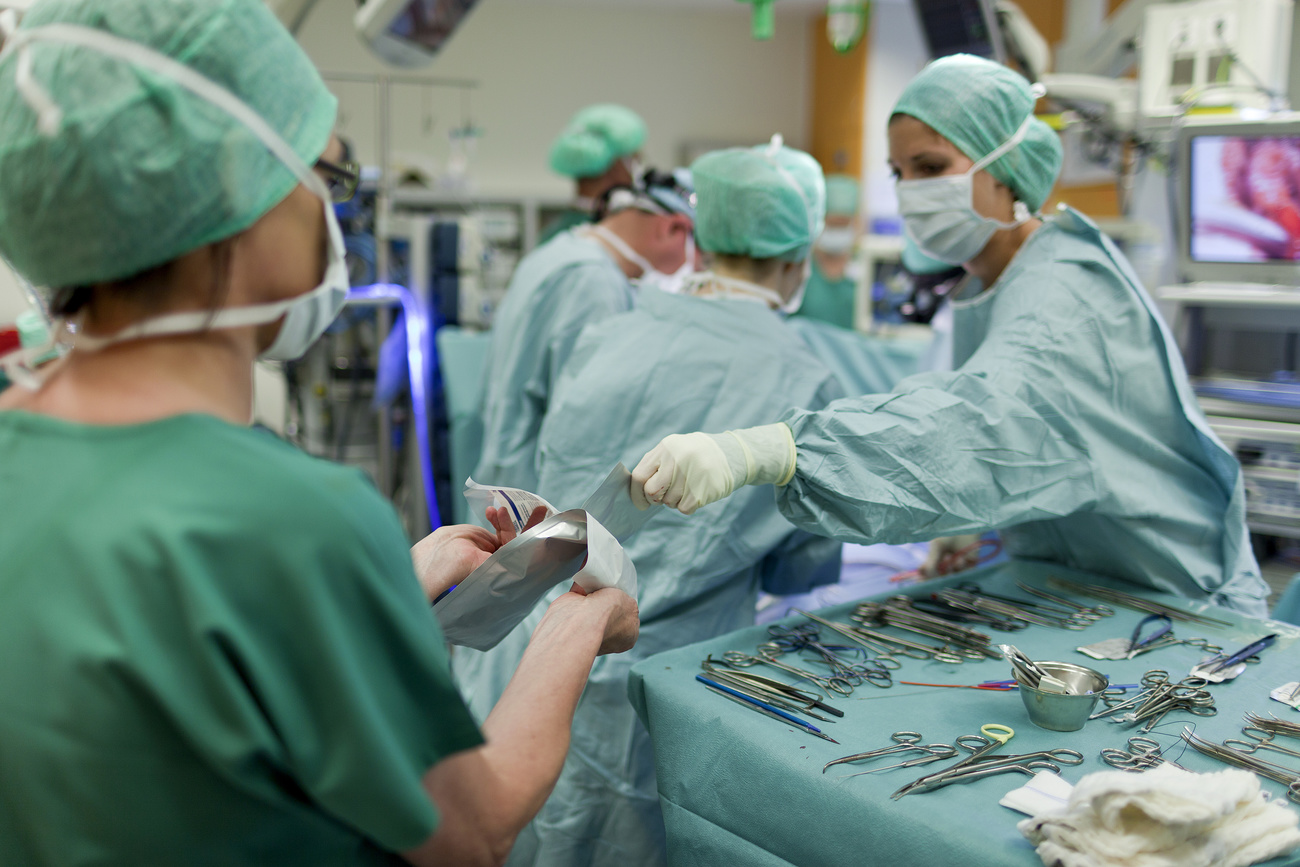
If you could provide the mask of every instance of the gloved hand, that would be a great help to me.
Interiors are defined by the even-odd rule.
[[[980,540],[980,535],[958,535],[936,538],[931,541],[927,558],[918,570],[923,580],[951,574],[971,568],[977,564],[980,552],[979,548],[975,547]]]
[[[796,453],[792,432],[784,422],[717,434],[696,433],[667,436],[641,459],[632,473],[631,497],[638,507],[644,509],[652,503],[662,503],[689,515],[699,508],[726,497],[743,485],[786,484],[794,476]]]

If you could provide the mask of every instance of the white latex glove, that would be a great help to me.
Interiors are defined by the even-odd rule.
[[[974,548],[959,557],[959,552],[974,545],[980,541],[980,535],[956,535],[958,536],[939,537],[931,541],[927,558],[918,570],[923,579],[929,579],[962,571],[973,567],[978,562],[979,548]]]
[[[785,485],[793,477],[796,458],[795,444],[790,429],[783,423],[768,425],[716,434],[696,433],[668,436],[643,457],[632,473],[631,498],[638,507],[644,509],[652,503],[662,503],[690,516],[697,508],[727,497],[741,486],[767,484]]]

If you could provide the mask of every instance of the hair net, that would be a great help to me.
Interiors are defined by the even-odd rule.
[[[11,42],[0,63],[0,251],[31,283],[56,288],[124,278],[244,230],[282,200],[299,183],[291,171],[236,119],[170,79],[90,48],[36,39],[20,46]],[[306,54],[259,0],[40,0],[25,15],[18,35],[52,24],[69,24],[105,31],[171,57],[233,93],[274,128],[309,166],[327,147],[337,107]],[[40,130],[32,99],[39,103],[42,91],[62,115],[56,127]],[[23,52],[29,52],[37,97],[21,92],[14,79]]]
[[[707,252],[798,261],[805,259],[824,226],[826,190],[821,167],[809,154],[781,145],[777,137],[771,144],[748,148],[734,148],[708,153],[696,160],[691,169],[697,195],[696,236],[699,246]]]
[[[853,177],[845,175],[830,175],[825,178],[826,194],[826,210],[828,215],[853,216],[859,212],[860,198],[859,182]]]
[[[633,154],[640,150],[646,138],[645,122],[635,112],[617,104],[596,104],[583,109],[576,114],[552,145],[549,157],[550,167],[559,174],[574,178],[596,177],[602,174],[619,158]]]
[[[906,114],[924,122],[973,160],[979,160],[1010,138],[1033,112],[1036,100],[1027,81],[1015,71],[989,60],[960,53],[930,62],[907,86],[893,109],[893,114]],[[1058,136],[1045,123],[1034,119],[1021,143],[986,168],[992,176],[1012,190],[1031,210],[1038,211],[1049,194],[1061,166],[1062,150]]]

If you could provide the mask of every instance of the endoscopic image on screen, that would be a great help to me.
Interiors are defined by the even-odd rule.
[[[1300,260],[1300,137],[1218,136],[1197,136],[1191,143],[1191,214],[1190,259],[1201,262],[1239,263]]]
[[[412,0],[388,27],[389,35],[403,40],[420,44],[436,52],[477,0]]]

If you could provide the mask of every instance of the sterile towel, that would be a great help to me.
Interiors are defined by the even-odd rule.
[[[1243,867],[1281,855],[1300,845],[1299,816],[1280,799],[1266,802],[1257,777],[1248,771],[1232,769],[1202,775],[1162,765],[1143,773],[1101,772],[1087,775],[1075,786],[1065,811],[1020,821],[1018,829],[1037,847],[1037,852],[1046,867],[1098,867],[1116,865],[1127,867]]]

